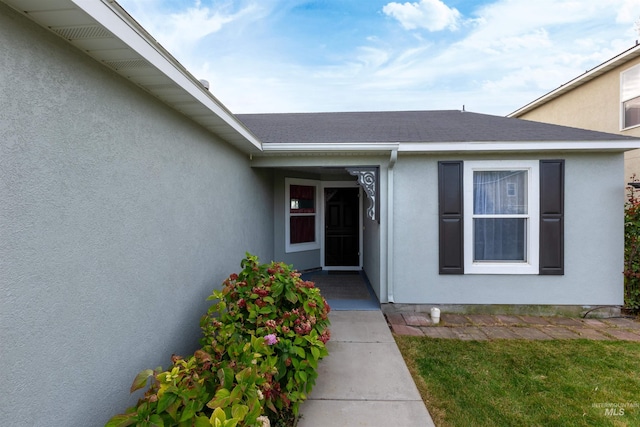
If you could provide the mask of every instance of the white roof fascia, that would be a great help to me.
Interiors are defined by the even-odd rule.
[[[320,153],[343,152],[365,153],[380,152],[388,152],[399,149],[400,143],[304,143],[300,144],[290,143],[265,143],[263,146],[263,153]]]
[[[421,143],[412,143],[400,144],[398,151],[401,153],[435,153],[458,152],[530,152],[553,151],[574,151],[578,152],[599,151],[622,152],[640,148],[640,138],[639,140],[623,141],[618,140],[610,141],[534,141],[512,142],[495,142],[491,141],[465,142]]]
[[[265,143],[263,147],[263,154],[282,154],[301,155],[319,153],[326,154],[357,153],[368,154],[397,151],[399,153],[432,153],[465,152],[475,153],[488,152],[529,152],[552,151],[574,151],[578,152],[599,151],[622,152],[640,148],[640,139],[627,141],[614,140],[596,141],[534,141],[512,142],[478,141],[469,142],[411,143],[310,143],[303,144],[283,143]]]
[[[531,102],[509,114],[505,117],[519,117],[528,112],[576,88],[613,69],[639,56],[640,56],[640,46],[637,42],[635,46],[608,60],[566,83]]]

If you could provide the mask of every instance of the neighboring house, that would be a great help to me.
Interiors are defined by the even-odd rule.
[[[266,261],[282,260],[299,269],[365,270],[380,301],[411,304],[622,305],[622,220],[615,207],[621,205],[623,151],[640,147],[638,140],[616,135],[459,111],[247,115],[234,116],[114,1],[51,0],[43,1],[0,0],[0,292],[0,359],[4,368],[0,404],[0,426],[97,426],[138,399],[126,395],[133,377],[141,369],[169,364],[170,353],[188,354],[197,347],[199,317],[207,309],[206,297],[230,273],[236,271],[246,250]]]
[[[640,46],[637,42],[635,46],[610,59],[508,115],[511,117],[624,135],[636,137],[640,137]],[[624,182],[628,182],[634,173],[640,181],[640,150],[625,152]]]

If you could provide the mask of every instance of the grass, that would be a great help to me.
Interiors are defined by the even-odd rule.
[[[466,341],[404,336],[395,336],[396,340],[436,426],[640,426],[640,343],[616,341],[559,340],[547,341],[504,340],[486,341]],[[622,404],[622,406],[605,408],[606,404]]]

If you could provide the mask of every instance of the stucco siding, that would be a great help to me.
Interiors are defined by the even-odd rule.
[[[376,221],[369,219],[366,215],[366,207],[365,209],[363,239],[363,269],[366,273],[374,291],[380,301],[381,297],[380,256],[380,224]]]
[[[455,156],[444,158],[427,158],[423,156],[402,156],[395,167],[394,228],[395,233],[394,274],[394,294],[396,303],[453,304],[483,304],[620,305],[623,301],[623,282],[621,273],[623,264],[622,175],[623,156],[619,154],[578,154],[551,156],[499,156],[483,157]],[[437,160],[477,160],[522,159],[537,160],[541,158],[564,158],[566,162],[565,223],[565,276],[513,275],[438,275],[438,237]]]
[[[237,270],[246,250],[266,259],[273,258],[273,180],[270,172],[250,169],[249,158],[66,43],[0,4],[0,150],[0,358],[5,369],[0,398],[0,425],[23,426],[99,426],[139,398],[127,394],[134,375],[142,369],[168,365],[171,353],[186,354],[196,349],[199,333],[198,320],[207,308],[206,296],[230,273]]]

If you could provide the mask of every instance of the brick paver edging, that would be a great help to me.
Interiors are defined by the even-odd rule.
[[[434,326],[428,313],[389,313],[385,315],[389,326],[393,334],[439,338],[482,341],[500,339],[517,339],[540,340],[563,339],[620,340],[640,342],[640,322],[631,318],[583,319],[562,317],[547,317],[511,315],[467,315],[448,313],[442,313],[440,324]]]

